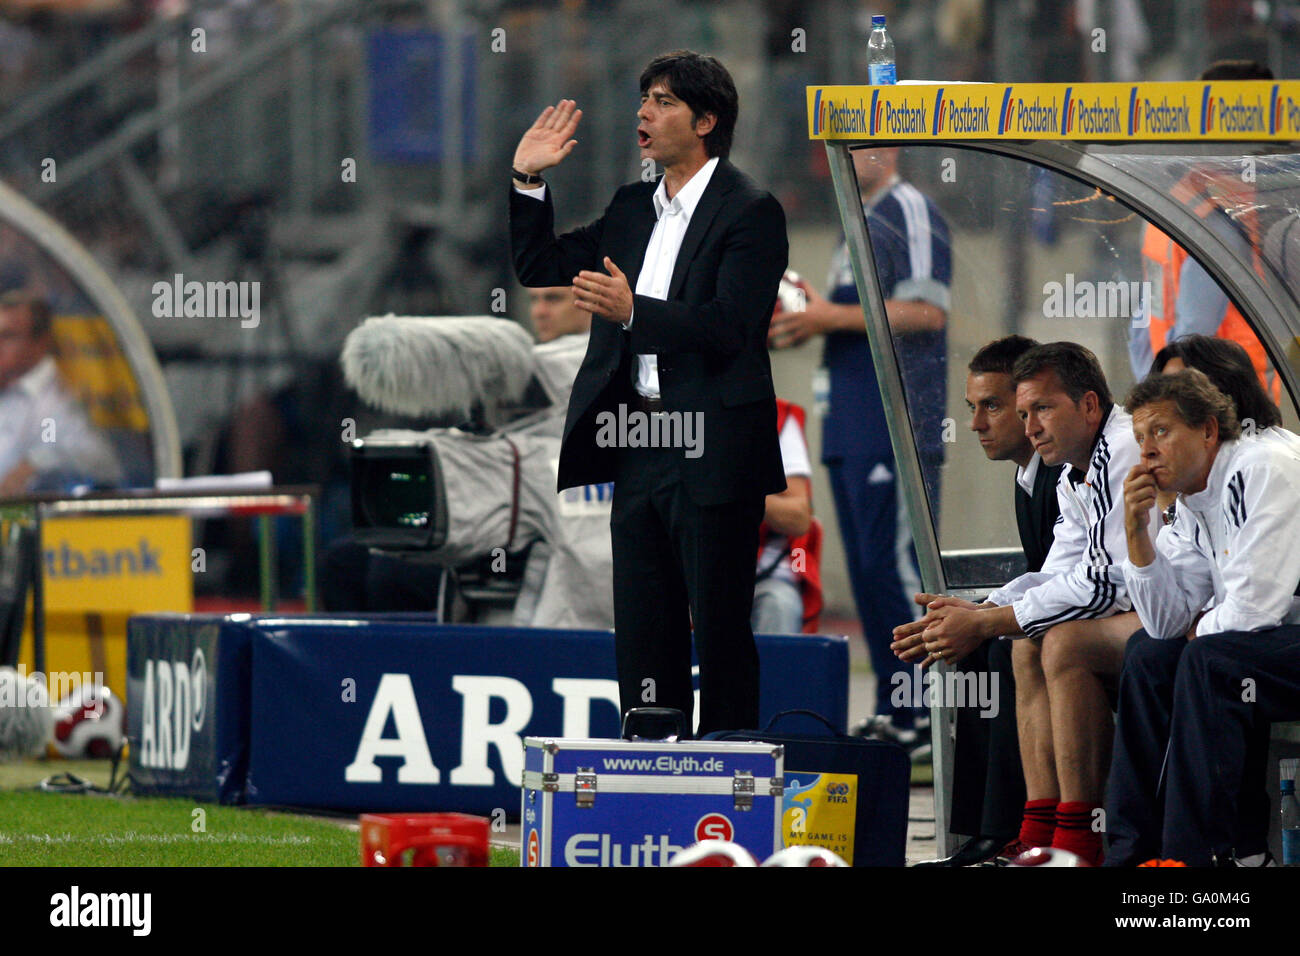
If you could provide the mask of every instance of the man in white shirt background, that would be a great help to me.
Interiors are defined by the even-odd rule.
[[[120,482],[122,471],[106,438],[95,429],[77,399],[67,391],[60,379],[54,359],[50,308],[42,298],[23,291],[13,291],[0,296],[0,495],[11,496],[34,490],[83,483],[110,485]]]

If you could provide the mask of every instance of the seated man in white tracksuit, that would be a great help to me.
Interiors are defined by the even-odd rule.
[[[1128,414],[1112,402],[1103,371],[1093,353],[1076,343],[1060,342],[1037,346],[1018,358],[1013,368],[1017,411],[1031,445],[1049,468],[1064,465],[1056,486],[1060,512],[1051,548],[1040,572],[1023,575],[992,594],[978,607],[950,596],[931,601],[924,619],[894,628],[896,653],[923,647],[928,655],[923,667],[940,660],[959,661],[981,642],[994,637],[1020,637],[1012,645],[1016,711],[1027,798],[1018,837],[1002,854],[1010,858],[1031,847],[1051,846],[1072,851],[1092,866],[1102,862],[1102,834],[1094,829],[1102,806],[1113,734],[1109,696],[1122,668],[1125,646],[1140,624],[1127,595],[1121,566],[1125,550],[1122,481],[1139,456]]]
[[[1136,864],[1155,852],[1190,865],[1232,864],[1248,737],[1260,723],[1300,718],[1300,603],[1294,598],[1300,570],[1300,445],[1291,434],[1273,429],[1243,439],[1232,401],[1194,369],[1170,375],[1152,376],[1134,388],[1127,401],[1142,459],[1124,481],[1125,523],[1128,557],[1123,567],[1127,590],[1147,634],[1154,639],[1186,642],[1172,686],[1172,702],[1158,700],[1168,692],[1127,672],[1121,686],[1119,724],[1107,802],[1112,851],[1107,863]],[[1153,547],[1148,534],[1157,490],[1178,492],[1176,513]],[[1163,822],[1157,807],[1134,818],[1138,792],[1163,801]],[[1159,714],[1169,713],[1166,749]],[[1124,733],[1123,727],[1146,726],[1145,734]]]

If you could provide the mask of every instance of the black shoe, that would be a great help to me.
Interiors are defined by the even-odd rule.
[[[974,837],[959,847],[953,855],[944,859],[923,861],[913,865],[917,867],[965,867],[978,865],[997,856],[1006,844],[1006,839],[992,837]]]

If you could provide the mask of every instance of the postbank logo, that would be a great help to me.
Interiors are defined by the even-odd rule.
[[[1192,105],[1185,95],[1172,98],[1163,94],[1158,101],[1142,94],[1142,86],[1133,86],[1130,91],[1128,134],[1132,136],[1147,134],[1177,134],[1190,135],[1192,131],[1191,117]]]
[[[969,94],[960,99],[947,93],[941,86],[936,94],[933,110],[934,117],[932,135],[939,135],[944,133],[957,134],[987,134],[991,127],[991,108],[987,95],[980,99],[972,98]]]
[[[1064,111],[1054,96],[1046,100],[1036,94],[1032,101],[1016,95],[1014,86],[1008,86],[1005,90],[999,119],[998,134],[1050,134],[1064,129]],[[1065,90],[1065,102],[1068,103],[1073,88],[1068,86]]]
[[[1261,94],[1247,95],[1240,93],[1216,96],[1214,84],[1206,84],[1202,96],[1202,119],[1200,133],[1205,134],[1273,134],[1277,132],[1282,113],[1278,88],[1277,84],[1271,85],[1267,103]]]
[[[861,96],[855,101],[835,99],[827,95],[823,87],[814,91],[813,104],[813,136],[828,134],[875,134],[875,121],[873,115],[877,107],[878,91],[872,92],[870,109]]]
[[[1295,135],[1300,133],[1300,100],[1289,95],[1285,96],[1278,96],[1273,112],[1273,121],[1279,131]]]
[[[887,135],[925,135],[929,127],[927,103],[919,95],[913,94],[896,103],[888,99],[879,99],[879,94],[873,91],[872,102],[872,133],[883,133]]]
[[[1068,135],[1076,133],[1088,136],[1114,136],[1123,134],[1125,125],[1120,96],[1116,94],[1071,95],[1071,89],[1067,88],[1063,134]]]

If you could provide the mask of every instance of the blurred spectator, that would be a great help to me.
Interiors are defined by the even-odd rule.
[[[15,495],[34,490],[64,488],[83,483],[110,485],[120,482],[122,471],[106,439],[92,425],[78,402],[61,384],[52,354],[51,312],[46,301],[27,292],[17,291],[0,295],[0,495]]]
[[[1280,399],[1281,383],[1260,340],[1226,292],[1195,258],[1150,222],[1144,228],[1142,252],[1144,278],[1151,288],[1142,315],[1130,331],[1129,353],[1135,378],[1141,380],[1151,367],[1153,357],[1168,344],[1193,333],[1237,341],[1250,356],[1262,385],[1275,402]],[[1170,192],[1234,250],[1241,261],[1251,261],[1262,276],[1263,268],[1260,258],[1262,247],[1254,186],[1240,175],[1235,163],[1207,163],[1192,167]],[[1219,61],[1204,69],[1198,79],[1205,81],[1272,79],[1274,74],[1265,66],[1251,61]]]
[[[819,572],[820,528],[813,530],[811,502],[811,466],[804,433],[804,409],[778,398],[778,431],[787,487],[785,491],[767,496],[763,522],[760,528],[760,541],[751,624],[756,633],[793,634],[815,630],[822,603]]]
[[[589,333],[592,315],[577,308],[573,300],[573,293],[571,287],[559,286],[527,289],[530,305],[530,318],[539,343],[546,343],[565,335]]]

